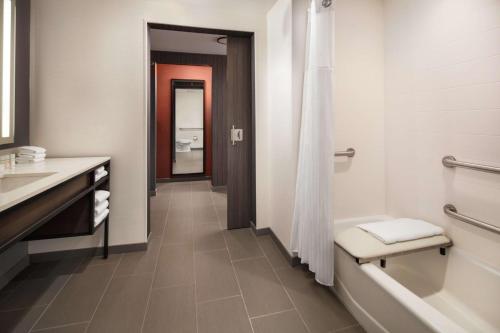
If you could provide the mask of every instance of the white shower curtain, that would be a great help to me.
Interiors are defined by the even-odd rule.
[[[332,66],[333,44],[332,38],[333,28],[333,5],[328,8],[323,8],[320,0],[312,0],[309,10],[306,47],[306,54],[303,89],[303,94],[299,149],[294,211],[291,246],[293,251],[297,253],[303,263],[308,263],[310,271],[315,272],[316,281],[324,285],[333,285],[333,210],[332,181],[334,169],[333,114],[333,70]]]

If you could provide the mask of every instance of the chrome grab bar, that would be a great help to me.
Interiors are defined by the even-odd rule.
[[[492,232],[500,234],[500,228],[498,227],[473,218],[459,213],[458,212],[455,206],[451,204],[446,204],[443,208],[444,213],[449,216],[461,221]]]
[[[190,131],[203,130],[203,128],[186,128],[180,127],[179,130],[182,131]]]
[[[492,166],[485,165],[467,162],[459,161],[456,160],[454,156],[448,155],[450,156],[447,156],[443,157],[442,162],[444,166],[449,168],[458,167],[462,167],[466,168],[480,171],[493,173],[500,174],[500,167]]]
[[[355,153],[355,149],[351,148],[349,148],[344,151],[338,151],[333,154],[337,157],[343,156],[350,157],[354,157]]]

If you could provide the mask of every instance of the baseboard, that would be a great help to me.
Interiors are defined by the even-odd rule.
[[[94,248],[88,248],[69,250],[30,254],[29,257],[31,262],[40,262],[58,260],[69,257],[87,257],[98,256],[103,254],[103,247],[96,247]],[[147,250],[148,243],[134,243],[136,244],[115,245],[109,247],[109,254],[115,254],[131,252],[143,251]]]
[[[213,186],[212,184],[211,189],[212,190],[210,191],[215,192],[227,193],[227,189],[226,185]]]
[[[165,183],[180,182],[184,182],[199,181],[210,180],[212,176],[207,176],[199,175],[201,176],[194,175],[196,176],[178,176],[171,178],[159,178],[155,181],[158,183]]]
[[[256,236],[270,235],[274,242],[278,247],[280,251],[286,258],[290,265],[293,267],[300,265],[300,258],[291,254],[279,239],[270,227],[263,228],[257,229],[254,223],[251,221],[250,223],[253,231]]]

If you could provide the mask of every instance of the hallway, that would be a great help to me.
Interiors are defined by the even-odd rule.
[[[250,229],[225,231],[226,194],[210,192],[208,181],[160,184],[158,195],[151,200],[152,233],[148,251],[113,255],[106,261],[99,258],[84,259],[72,257],[61,260],[32,264],[12,282],[0,292],[0,326],[3,332],[150,332],[245,333],[364,332],[331,292],[315,283],[311,275],[300,268],[291,268],[269,235],[255,237]]]

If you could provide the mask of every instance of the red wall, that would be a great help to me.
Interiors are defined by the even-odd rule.
[[[171,118],[172,114],[171,105],[171,80],[176,79],[201,80],[205,80],[205,114],[204,135],[205,143],[204,147],[205,161],[205,175],[211,175],[212,161],[212,140],[211,136],[212,128],[211,120],[212,106],[212,68],[209,66],[198,66],[159,64],[157,66],[157,178],[169,178],[172,176],[171,149]]]

